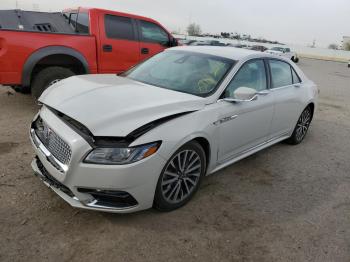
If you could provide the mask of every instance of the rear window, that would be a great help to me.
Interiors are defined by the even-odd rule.
[[[63,13],[63,15],[66,20],[74,30],[76,32],[82,34],[89,34],[89,18],[88,13],[84,12],[73,11],[71,12]]]
[[[134,32],[133,25],[131,18],[124,17],[111,15],[105,15],[105,29],[106,35],[108,38],[121,39],[131,40],[135,40],[135,36]]]
[[[76,24],[76,31],[79,33],[85,34],[89,34],[89,17],[87,13],[81,12],[78,15],[77,21]]]

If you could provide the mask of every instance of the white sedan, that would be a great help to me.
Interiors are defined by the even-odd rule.
[[[293,62],[297,63],[299,62],[299,58],[296,52],[291,51],[291,49],[287,47],[274,47],[265,51],[266,52],[274,55],[281,56],[282,56],[293,61]]]
[[[30,133],[36,156],[32,163],[35,174],[73,207],[119,213],[133,212],[154,207],[159,210],[168,211],[181,207],[191,199],[197,190],[203,177],[213,173],[241,159],[281,141],[286,140],[291,144],[298,144],[305,138],[315,111],[318,90],[315,84],[307,78],[297,66],[286,59],[268,54],[233,48],[188,46],[169,49],[136,66],[122,75],[89,75],[72,77],[55,84],[46,91],[39,100],[43,105],[32,123]]]

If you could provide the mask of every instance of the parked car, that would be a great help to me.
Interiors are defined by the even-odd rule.
[[[185,46],[190,45],[195,42],[198,42],[195,40],[181,39],[183,40],[178,40],[179,44]]]
[[[62,13],[49,13],[12,10],[0,11],[0,84],[15,86],[20,90],[29,89],[33,94],[37,99],[47,87],[60,80],[71,76],[90,73],[121,73],[143,60],[169,47],[177,45],[177,41],[162,25],[151,19],[135,15],[94,8],[80,8],[67,10]]]
[[[206,41],[197,41],[190,44],[192,46],[225,46],[227,45],[219,41],[215,40],[208,40]]]
[[[72,77],[50,87],[39,99],[43,105],[33,122],[30,130],[32,144],[37,156],[31,163],[35,173],[62,198],[74,207],[118,213],[132,212],[153,207],[163,211],[173,210],[186,204],[196,192],[204,176],[211,174],[243,158],[283,140],[295,145],[302,142],[309,128],[316,106],[318,92],[315,84],[307,78],[297,66],[286,59],[247,50],[232,48],[188,46],[169,49],[149,59],[121,75],[88,75]]]
[[[256,51],[264,52],[269,49],[264,46],[258,45],[254,45],[248,49]]]
[[[231,43],[227,44],[227,46],[239,48],[247,48],[248,46],[244,44],[234,44]]]
[[[285,57],[291,60],[296,63],[300,62],[299,61],[299,59],[297,53],[293,52],[290,48],[286,47],[274,47],[272,48],[265,51],[265,52],[276,55]]]

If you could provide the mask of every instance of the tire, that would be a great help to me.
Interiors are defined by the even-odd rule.
[[[175,152],[166,164],[162,171],[157,184],[153,207],[160,211],[168,212],[179,208],[185,205],[191,199],[198,189],[206,171],[206,158],[205,153],[200,144],[195,141],[191,141],[183,146]]]
[[[51,67],[48,67],[42,70],[38,73],[37,73],[32,82],[31,87],[32,96],[36,99],[38,99],[41,95],[48,87],[57,82],[61,80],[69,77],[75,75],[74,72],[67,68],[55,66]]]
[[[288,144],[295,145],[300,144],[304,139],[306,135],[312,120],[313,114],[312,110],[310,106],[308,106],[301,114],[296,125],[292,135],[289,139],[285,140]]]
[[[295,58],[294,55],[291,59],[294,63],[298,63],[299,62],[299,58]]]

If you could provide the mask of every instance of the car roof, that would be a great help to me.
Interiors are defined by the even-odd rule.
[[[175,47],[168,50],[179,50],[184,51],[195,52],[227,58],[238,61],[249,58],[268,57],[275,57],[271,55],[266,53],[259,52],[252,50],[245,49],[228,46],[178,46],[180,47]]]

